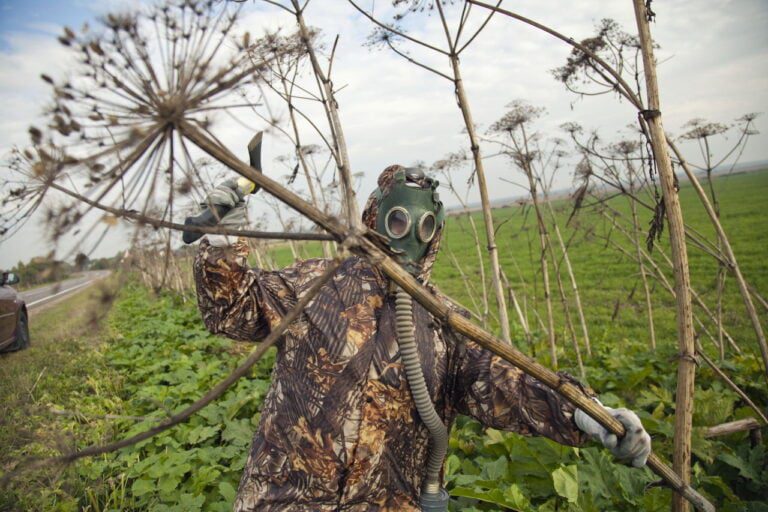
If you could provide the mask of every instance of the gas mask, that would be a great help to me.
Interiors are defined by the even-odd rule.
[[[389,247],[399,255],[402,264],[414,275],[420,271],[419,262],[426,254],[429,247],[444,219],[444,209],[436,190],[439,182],[425,176],[421,170],[411,168],[399,170],[394,176],[394,182],[385,197],[379,188],[375,192],[378,203],[376,222],[376,231],[390,239]]]

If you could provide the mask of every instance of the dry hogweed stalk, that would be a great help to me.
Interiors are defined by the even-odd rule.
[[[313,92],[310,83],[317,80],[307,68],[311,63],[304,43],[298,31],[286,35],[280,30],[263,35],[261,44],[251,50],[252,59],[257,62],[268,62],[268,68],[261,73],[266,89],[277,97],[287,107],[286,124],[269,109],[269,103],[265,102],[270,118],[261,117],[268,125],[288,139],[293,147],[292,154],[281,155],[275,160],[291,172],[286,184],[293,186],[300,175],[305,183],[311,203],[325,212],[335,215],[343,203],[342,198],[337,192],[341,192],[335,166],[330,176],[325,173],[333,160],[339,158],[335,148],[333,134],[324,132],[308,113],[306,108],[310,103],[323,104],[324,100],[320,90]],[[310,45],[316,52],[324,49],[318,29],[306,27]],[[306,143],[305,131],[319,138],[323,145]],[[315,159],[327,152],[322,168]],[[324,256],[330,257],[329,247],[324,243]],[[291,47],[290,53],[284,50]]]
[[[394,13],[386,19],[380,19],[374,13],[374,6],[365,11],[355,0],[347,0],[353,7],[376,26],[367,43],[370,48],[386,47],[413,65],[437,75],[451,82],[456,101],[462,116],[472,152],[474,168],[469,182],[476,176],[482,209],[491,274],[493,292],[495,296],[502,337],[511,344],[511,333],[495,231],[480,141],[462,76],[460,57],[485,28],[493,15],[484,13],[478,18],[470,15],[472,7],[469,2],[456,2],[452,0],[392,0]],[[433,44],[417,35],[410,35],[398,25],[406,16],[415,16],[421,13],[434,14],[439,18],[445,42]],[[434,66],[422,56],[409,53],[401,44],[406,42],[413,49],[435,53],[447,58],[450,68],[449,72],[440,71],[440,65]]]
[[[140,212],[145,216],[155,210],[163,220],[173,220],[176,195],[189,195],[204,185],[205,180],[190,147],[179,134],[179,126],[183,122],[215,138],[210,130],[217,113],[224,111],[230,116],[240,107],[253,109],[254,105],[243,92],[245,87],[258,81],[265,63],[252,60],[252,55],[264,42],[251,40],[249,34],[238,35],[236,26],[239,10],[221,2],[185,0],[167,2],[136,13],[106,15],[97,31],[85,27],[79,34],[67,28],[58,40],[76,54],[77,66],[66,80],[58,81],[46,75],[42,77],[53,88],[53,102],[46,112],[47,126],[62,158],[49,184],[81,204],[88,198],[89,208],[109,205],[122,211]],[[39,128],[31,128],[32,145],[39,146],[45,137]],[[273,55],[279,50],[262,51]]]

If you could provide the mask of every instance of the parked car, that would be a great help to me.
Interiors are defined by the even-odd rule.
[[[0,351],[19,350],[26,348],[30,345],[30,339],[28,325],[28,315],[25,301],[18,296],[16,290],[11,287],[19,282],[19,277],[13,272],[3,272],[0,278]]]

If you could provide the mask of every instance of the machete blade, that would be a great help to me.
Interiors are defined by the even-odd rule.
[[[250,166],[255,170],[260,173],[262,172],[261,163],[261,155],[263,132],[261,131],[256,133],[248,144],[249,162]],[[261,188],[257,185],[253,184],[255,188],[249,193],[255,193]]]
[[[262,144],[263,132],[259,131],[261,132],[256,133],[249,143],[248,146],[249,160],[250,166],[259,172],[262,172],[261,163],[261,152]]]

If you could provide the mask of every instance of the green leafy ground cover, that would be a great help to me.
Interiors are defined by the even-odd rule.
[[[47,352],[30,351],[3,357],[3,423],[1,464],[3,472],[27,454],[47,455],[134,434],[191,403],[234,368],[249,347],[207,334],[193,303],[169,295],[157,297],[134,285],[122,289],[101,329],[69,330],[51,344],[47,330],[78,323],[70,305],[33,327],[33,343]],[[271,355],[217,402],[209,406],[188,423],[121,452],[78,463],[63,472],[40,471],[0,493],[0,510],[229,510],[258,418],[259,405],[269,384]],[[594,446],[577,449],[484,428],[463,417],[453,430],[445,474],[454,510],[668,510],[671,492],[652,485],[656,478],[647,470],[635,470],[611,463],[610,454]],[[595,234],[575,240],[573,257],[588,310],[595,354],[587,363],[587,378],[607,406],[627,406],[637,410],[654,439],[655,449],[669,459],[674,415],[675,351],[671,305],[658,288],[654,295],[659,312],[659,350],[648,351],[639,291],[629,298],[629,291],[638,285],[633,264],[604,248]],[[752,448],[745,433],[709,441],[702,436],[704,427],[752,415],[737,398],[721,384],[708,368],[700,366],[697,376],[694,446],[694,484],[726,510],[768,510],[763,501],[768,492],[768,455],[764,445]],[[768,288],[762,253],[766,245],[764,197],[768,187],[768,173],[754,173],[720,182],[725,223],[748,278],[762,291]],[[739,307],[739,300],[730,289],[726,305],[732,332],[744,349],[744,356],[729,356],[723,367],[760,405],[768,402],[768,394],[753,348],[755,344]],[[519,207],[499,212],[499,222],[511,217],[499,230],[507,259],[514,256],[529,287],[535,281],[534,264],[526,261],[527,245]],[[475,279],[472,242],[453,217],[446,241]],[[459,300],[467,300],[463,286],[446,258],[440,258],[434,274],[439,285]],[[712,278],[706,259],[692,254],[694,284],[700,283],[702,293],[712,293]],[[705,219],[698,217],[688,189],[682,190],[688,220],[705,230]],[[52,417],[43,413],[50,406],[81,413],[76,417]],[[573,371],[572,353],[561,350],[562,365]],[[104,413],[146,419],[102,419]],[[546,362],[544,343],[537,344],[537,353]],[[613,318],[616,298],[621,298],[620,314]],[[36,379],[44,366],[56,369]],[[581,219],[582,225],[592,222],[586,213]]]
[[[3,470],[10,470],[19,458],[29,455],[49,456],[93,443],[101,443],[139,433],[197,399],[235,367],[243,351],[232,342],[209,334],[202,324],[194,304],[169,296],[156,297],[137,285],[122,288],[103,329],[84,346],[85,340],[70,331],[57,348],[43,355],[29,351],[5,356],[3,363],[26,375],[36,372],[27,364],[34,359],[34,365],[57,364],[55,377],[38,384],[37,416],[29,416],[8,403],[5,412],[14,416],[3,436]],[[216,402],[184,424],[130,448],[98,458],[81,460],[63,473],[48,471],[30,481],[26,476],[0,495],[0,510],[153,510],[157,511],[230,510],[259,415],[257,410],[267,389],[274,355],[269,352],[256,368]],[[76,417],[63,419],[46,414],[50,406],[79,413]],[[19,397],[28,389],[29,379],[8,375],[8,381],[18,382]],[[60,322],[74,309],[70,305],[52,313]],[[32,332],[45,340],[44,327],[53,323],[49,320]],[[36,431],[42,427],[53,433],[46,436]],[[17,356],[23,356],[25,365],[15,365]],[[27,429],[34,430],[27,437],[17,438]],[[48,342],[42,342],[42,348],[53,349]],[[109,421],[101,417],[106,414],[114,415]],[[53,380],[61,375],[63,382]]]
[[[189,511],[194,510],[230,510],[252,436],[259,419],[258,408],[269,385],[269,376],[274,356],[270,354],[263,359],[247,378],[240,381],[213,405],[206,408],[186,423],[126,450],[118,455],[92,464],[90,474],[94,479],[103,474],[119,474],[129,481],[130,508],[140,509]],[[201,396],[235,368],[240,356],[230,341],[208,334],[194,305],[174,297],[152,297],[142,288],[130,288],[123,293],[111,316],[109,326],[115,338],[107,353],[111,366],[123,377],[124,408],[131,415],[146,416],[145,420],[136,422],[124,431],[124,436],[134,435],[150,427],[159,419],[184,408]]]
[[[33,310],[30,317],[31,347],[25,351],[0,355],[0,474],[13,468],[19,459],[30,456],[50,456],[71,448],[75,433],[84,433],[79,422],[73,418],[52,415],[50,405],[79,407],[79,402],[99,397],[109,400],[115,393],[99,348],[99,326],[91,321],[88,310],[95,298],[92,289],[72,296],[64,303],[41,312]],[[47,470],[27,475],[15,482],[13,488],[0,491],[0,511],[56,509],[73,494],[85,494],[86,488],[76,474],[69,474],[63,480],[57,471]],[[105,431],[99,428],[99,433],[81,438],[95,443]]]

